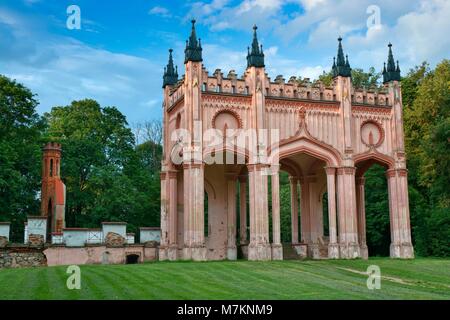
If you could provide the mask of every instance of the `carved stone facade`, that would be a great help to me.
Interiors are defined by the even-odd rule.
[[[243,76],[238,79],[233,70],[225,78],[219,69],[210,77],[199,59],[191,60],[186,56],[184,78],[164,86],[164,152],[161,177],[161,242],[158,258],[173,260],[181,259],[206,260],[237,259],[239,248],[249,260],[276,260],[283,259],[280,231],[279,171],[285,171],[290,175],[291,194],[292,246],[314,258],[355,258],[368,256],[365,230],[364,173],[375,162],[386,168],[389,190],[391,233],[391,258],[410,258],[414,256],[411,238],[402,115],[401,89],[399,81],[392,80],[376,91],[356,89],[352,85],[348,58],[344,60],[340,38],[338,53],[338,64],[333,71],[335,75],[332,85],[328,87],[321,83],[299,82],[293,77],[286,83],[282,76],[272,81],[267,75],[263,64],[252,65],[251,58]],[[237,129],[253,129],[258,150],[244,145],[229,143]],[[328,199],[329,236],[324,237],[322,197],[326,192]],[[261,150],[271,161],[263,161],[261,154]],[[272,218],[272,236],[269,235],[269,222]],[[262,128],[269,132],[268,138],[263,137]],[[252,47],[257,43],[256,27]],[[268,193],[270,180],[272,194]],[[232,160],[221,163],[218,159]],[[262,48],[257,54],[263,57]],[[218,134],[211,136],[211,129]],[[272,201],[269,211],[269,196]]]

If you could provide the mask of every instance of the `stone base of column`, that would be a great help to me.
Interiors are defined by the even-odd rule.
[[[207,261],[207,250],[206,246],[202,246],[200,247],[193,247],[191,251],[192,255],[192,260],[197,261]]]
[[[407,243],[403,244],[402,245],[402,251],[401,249],[402,254],[402,258],[405,259],[412,259],[416,256],[414,254],[414,249],[412,245],[413,244]]]
[[[190,247],[184,247],[182,253],[182,259],[185,260],[192,260],[192,248]]]
[[[328,244],[328,258],[331,259],[339,259],[339,245],[336,243],[332,243],[334,244]]]
[[[167,259],[171,261],[176,261],[178,258],[178,246],[176,245],[169,245],[168,249],[167,250]]]
[[[158,260],[160,261],[164,261],[168,260],[168,247],[164,246],[160,246],[158,249]]]
[[[308,257],[312,258],[313,259],[321,259],[320,252],[319,244],[313,243],[309,244],[308,245]]]
[[[361,256],[360,252],[360,248],[358,244],[356,243],[340,243],[339,246],[339,254],[341,259],[355,259],[360,257]]]
[[[243,243],[239,245],[240,251],[240,253],[243,259],[248,259],[248,245],[247,243]]]
[[[412,244],[406,243],[402,243],[404,244],[391,244],[390,247],[390,258],[409,259],[413,259],[414,257],[414,250]]]
[[[227,259],[230,260],[237,260],[237,247],[235,246],[233,247],[227,247]]]
[[[299,258],[303,259],[308,257],[308,245],[304,243],[295,243],[297,244],[292,244],[292,246],[297,254]]]
[[[360,247],[360,254],[361,258],[367,260],[368,258],[368,248],[366,244],[361,244]]]
[[[267,243],[268,244],[250,244],[248,247],[248,260],[259,261],[267,261],[271,260],[272,254],[271,245]]]
[[[281,244],[273,244],[271,245],[272,253],[272,260],[283,260],[283,248]]]

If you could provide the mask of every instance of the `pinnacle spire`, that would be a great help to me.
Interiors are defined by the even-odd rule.
[[[388,53],[387,68],[385,62],[385,68],[383,68],[383,83],[389,82],[392,81],[400,81],[400,70],[399,65],[397,60],[397,66],[396,66],[393,55],[392,50],[392,45],[390,42],[388,45]]]
[[[192,19],[194,20],[191,20],[192,25],[191,32],[189,39],[186,41],[185,56],[185,64],[189,61],[199,62],[202,61],[202,50],[200,37],[197,41],[195,26],[196,19]]]
[[[169,60],[167,65],[164,69],[163,82],[163,88],[168,85],[173,85],[177,83],[178,79],[178,75],[177,68],[174,68],[173,59],[172,55],[173,49],[169,49]]]
[[[351,70],[348,58],[348,56],[349,55],[345,56],[344,55],[342,44],[342,37],[338,37],[338,47],[337,58],[333,60],[333,65],[332,69],[333,77],[342,76],[346,77],[350,77],[351,75]]]
[[[259,45],[257,37],[257,27],[255,24],[253,27],[253,38],[251,48],[252,49],[248,48],[247,61],[247,67],[252,67],[250,66],[259,67],[264,67],[264,55],[262,47],[262,45]]]

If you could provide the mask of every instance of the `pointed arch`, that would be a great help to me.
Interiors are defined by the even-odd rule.
[[[394,158],[379,152],[373,149],[366,152],[353,156],[354,163],[357,168],[357,175],[362,176],[374,163],[378,163],[387,169],[393,169],[395,166],[395,160]]]
[[[311,137],[304,136],[297,136],[287,139],[281,141],[278,148],[274,149],[273,153],[278,156],[280,160],[295,154],[304,153],[316,158],[323,160],[329,166],[336,167],[340,166],[342,158],[338,150],[337,150],[331,146],[317,140]],[[275,156],[271,154],[272,157]]]

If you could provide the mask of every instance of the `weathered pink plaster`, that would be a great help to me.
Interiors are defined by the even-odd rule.
[[[140,245],[124,247],[118,247],[116,248],[102,246],[91,246],[75,248],[71,248],[62,246],[52,246],[43,251],[47,259],[47,266],[68,265],[101,264],[125,264],[127,255],[135,254],[139,256],[139,262],[150,261],[157,260],[157,249]]]

